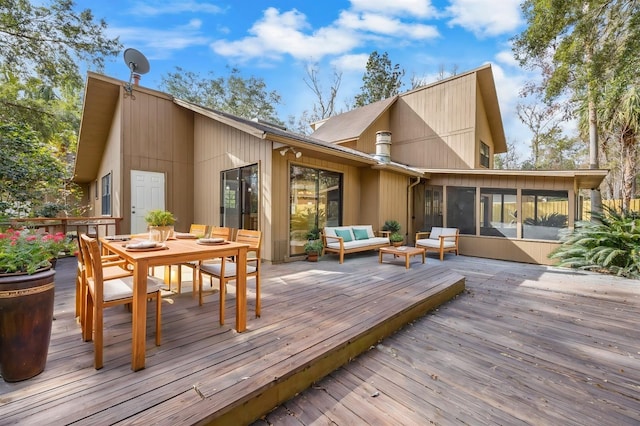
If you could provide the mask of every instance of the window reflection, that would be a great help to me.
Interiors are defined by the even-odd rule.
[[[309,231],[320,230],[325,226],[337,226],[341,224],[342,208],[342,174],[324,170],[292,165],[290,176],[290,255],[304,254],[303,246],[307,241]]]
[[[568,209],[568,192],[566,191],[522,190],[522,204],[523,238],[536,239],[555,240],[559,239],[559,230],[567,227]]]
[[[481,188],[481,199],[480,220],[481,224],[480,235],[501,237],[516,238],[517,226],[516,189],[503,189]]]

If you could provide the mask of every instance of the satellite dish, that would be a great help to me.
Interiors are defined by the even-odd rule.
[[[137,86],[140,79],[140,75],[148,73],[150,69],[149,62],[143,54],[137,50],[132,48],[129,48],[124,51],[124,60],[131,72],[129,82],[125,86],[125,90],[130,96],[133,90],[132,81],[134,79]]]
[[[150,68],[149,62],[143,54],[137,50],[132,48],[129,48],[124,51],[124,60],[127,65],[131,71],[131,73],[140,74],[140,75],[145,74],[149,72]]]

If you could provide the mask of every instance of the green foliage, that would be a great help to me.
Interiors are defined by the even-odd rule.
[[[145,220],[149,226],[169,226],[174,225],[176,220],[174,216],[171,212],[164,210],[157,209],[157,210],[149,210],[145,216]]]
[[[186,71],[176,66],[176,73],[169,73],[161,78],[161,87],[177,98],[200,105],[248,119],[258,118],[278,124],[284,124],[277,116],[276,105],[281,104],[281,96],[275,91],[268,91],[262,78],[253,77],[245,78],[241,76],[239,69],[235,68],[231,69],[226,79],[223,77],[213,78],[213,73],[209,73],[210,78],[203,77],[198,73]]]
[[[371,53],[366,65],[366,71],[363,77],[363,85],[361,88],[361,93],[355,96],[355,107],[359,107],[392,97],[398,94],[402,84],[402,78],[405,74],[405,70],[400,68],[399,64],[392,66],[386,51],[380,56],[377,51]]]
[[[38,76],[48,87],[61,87],[67,84],[82,87],[79,65],[82,61],[102,70],[105,56],[115,56],[122,47],[117,39],[110,39],[105,36],[107,25],[103,20],[96,21],[90,9],[76,11],[74,2],[70,0],[51,0],[49,6],[41,5],[44,3],[24,0],[4,0],[0,9],[0,64],[24,81],[31,77]]]
[[[567,222],[567,215],[562,214],[555,212],[547,215],[543,215],[537,218],[527,218],[524,220],[524,224],[529,225],[539,226],[554,227],[561,228],[566,226]]]
[[[389,236],[390,242],[401,242],[405,239],[404,238],[401,233],[395,232]]]
[[[322,241],[318,240],[309,240],[304,246],[304,250],[306,254],[314,253],[318,253],[322,252],[323,246]]]
[[[382,228],[383,231],[388,231],[392,233],[399,233],[401,226],[399,222],[395,220],[386,220]]]
[[[42,202],[50,187],[63,187],[64,167],[60,160],[54,156],[54,152],[37,138],[37,134],[24,124],[0,124],[0,171],[0,200],[5,207]]]
[[[562,245],[549,255],[550,259],[559,259],[559,266],[606,272],[630,278],[640,278],[640,215],[636,212],[625,212],[621,213],[606,208],[604,213],[600,215],[594,214],[591,222],[577,222],[573,232],[566,232],[562,239]]]
[[[46,202],[35,212],[35,216],[40,217],[52,218],[56,217],[58,213],[64,210],[64,206],[62,206],[56,203]]]
[[[316,227],[313,228],[307,232],[306,237],[309,240],[318,240],[320,237],[320,230]]]
[[[0,125],[29,128],[30,145],[37,141],[39,148],[35,150],[25,146],[17,150],[22,155],[33,155],[22,182],[5,187],[5,178],[16,179],[15,160],[3,167],[0,179],[0,210],[14,209],[10,215],[21,214],[19,204],[30,199],[30,208],[37,209],[45,199],[53,200],[70,212],[81,213],[80,189],[71,182],[80,118],[83,79],[80,73],[81,63],[101,71],[105,56],[115,56],[121,48],[119,40],[105,37],[106,25],[104,21],[96,21],[90,10],[77,11],[74,2],[69,0],[52,0],[45,3],[23,0],[5,0],[0,8]],[[3,160],[9,158],[6,153],[16,149],[0,146]],[[36,175],[46,176],[39,180]]]
[[[50,261],[57,258],[63,253],[68,253],[74,251],[77,245],[62,233],[58,233],[54,235],[38,233],[31,230],[19,230],[10,229],[0,234],[0,273],[23,273],[34,274],[38,269],[50,267]]]

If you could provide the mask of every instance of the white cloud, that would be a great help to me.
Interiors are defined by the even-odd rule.
[[[218,14],[222,13],[226,10],[214,4],[206,2],[200,2],[192,0],[172,0],[174,1],[152,2],[145,2],[143,1],[137,2],[129,9],[129,13],[137,15],[155,16],[159,15],[185,13],[188,12],[199,13]]]
[[[308,35],[303,32],[309,28],[306,16],[294,9],[283,13],[274,8],[268,8],[264,13],[263,18],[255,23],[248,32],[252,35],[236,41],[219,40],[211,44],[212,49],[218,54],[244,60],[256,57],[280,58],[283,54],[288,54],[297,59],[317,60],[328,54],[339,54],[349,51],[358,45],[360,41],[354,32],[348,29],[332,26],[324,27]]]
[[[435,26],[402,22],[398,19],[385,16],[381,14],[369,13],[357,14],[347,11],[343,11],[336,23],[338,26],[358,31],[362,31],[391,36],[398,38],[408,38],[420,40],[427,39],[432,39],[439,36],[439,32]]]
[[[356,71],[363,72],[366,68],[366,64],[369,58],[370,54],[349,54],[338,57],[331,61],[331,65],[335,67],[337,70],[347,72]]]
[[[504,50],[499,52],[495,55],[496,61],[507,66],[514,67],[519,67],[519,63],[515,58],[513,52],[510,50]]]
[[[406,15],[424,18],[432,18],[437,16],[436,10],[432,5],[430,0],[351,0],[352,9],[358,11],[382,13],[386,15]]]
[[[523,22],[520,13],[519,0],[452,0],[451,5],[446,8],[447,12],[452,18],[449,22],[450,26],[458,25],[480,37],[491,36],[495,36],[512,32]]]

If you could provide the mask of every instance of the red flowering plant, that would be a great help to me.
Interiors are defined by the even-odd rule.
[[[52,259],[57,259],[60,255],[70,252],[74,248],[75,244],[61,232],[55,234],[39,233],[29,229],[17,230],[9,228],[6,232],[0,233],[0,274],[7,273],[23,273],[32,274],[40,269],[50,267]]]

